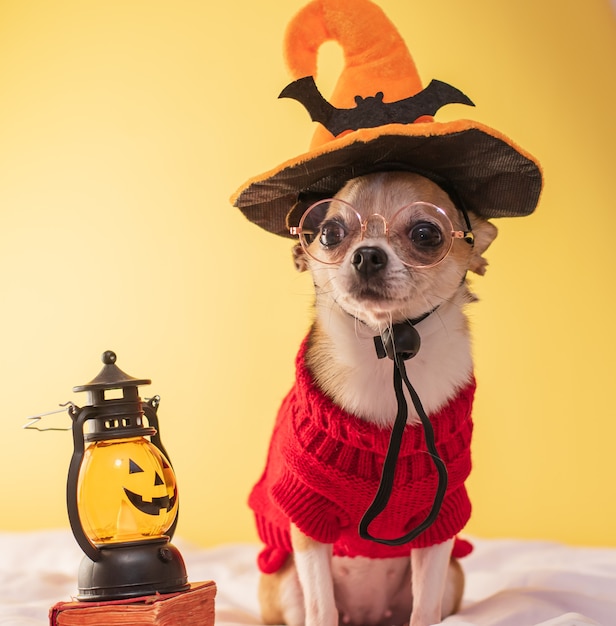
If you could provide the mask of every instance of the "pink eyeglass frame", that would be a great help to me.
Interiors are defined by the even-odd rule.
[[[303,250],[316,261],[328,265],[339,265],[337,261],[328,262],[314,256],[308,248],[303,237],[303,224],[306,217],[315,206],[329,202],[335,202],[345,205],[357,218],[360,228],[360,237],[359,241],[363,241],[369,222],[374,218],[380,219],[383,224],[383,232],[389,244],[390,240],[390,226],[402,212],[416,205],[423,205],[428,206],[435,210],[445,218],[452,229],[449,231],[451,236],[446,252],[435,263],[419,265],[413,265],[401,260],[404,265],[420,269],[435,267],[447,257],[453,246],[454,239],[463,239],[471,245],[475,244],[473,231],[453,230],[453,224],[443,209],[432,203],[423,201],[416,201],[400,208],[389,221],[382,215],[378,213],[371,214],[363,219],[357,210],[349,203],[343,200],[332,198],[327,198],[319,201],[309,206],[303,214],[298,226],[289,227],[290,235],[298,236]]]

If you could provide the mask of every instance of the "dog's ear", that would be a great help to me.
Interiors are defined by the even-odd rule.
[[[301,272],[308,270],[308,264],[306,254],[303,249],[299,243],[294,246],[292,251],[294,263],[297,270]]]
[[[484,275],[486,271],[488,263],[486,259],[482,256],[496,237],[498,230],[492,223],[469,212],[469,217],[472,226],[474,237],[474,243],[472,256],[469,265],[469,269],[475,273],[480,275]]]

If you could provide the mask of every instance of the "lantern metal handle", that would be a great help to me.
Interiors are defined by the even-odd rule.
[[[158,408],[160,404],[160,396],[156,395],[142,404],[142,408],[150,426],[154,428],[156,432],[151,437],[151,442],[157,447],[167,460],[173,470],[173,466],[170,457],[166,451],[161,439],[160,430],[157,414]],[[178,502],[178,506],[174,520],[170,528],[166,531],[166,535],[171,539],[172,539],[178,523],[179,515],[179,499]]]
[[[77,491],[78,477],[85,450],[84,441],[84,423],[97,415],[97,408],[93,406],[87,406],[82,409],[75,406],[68,410],[73,420],[72,428],[73,438],[73,454],[70,461],[67,482],[67,505],[69,520],[73,534],[78,544],[85,554],[93,561],[98,561],[101,557],[101,552],[88,538],[82,528],[79,516]]]

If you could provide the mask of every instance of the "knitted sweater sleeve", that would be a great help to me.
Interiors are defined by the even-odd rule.
[[[318,486],[326,483],[327,477],[321,477],[310,462],[310,456],[293,435],[294,392],[291,392],[282,403],[272,437],[266,466],[260,481],[252,491],[249,502],[255,513],[260,536],[266,545],[291,552],[289,531],[291,522],[307,536],[323,543],[334,543],[340,535],[342,529],[349,525],[348,515]]]
[[[348,525],[345,513],[332,501],[310,488],[291,472],[285,472],[272,488],[272,497],[275,502],[297,528],[311,538],[322,543],[334,543],[339,537],[342,529]]]

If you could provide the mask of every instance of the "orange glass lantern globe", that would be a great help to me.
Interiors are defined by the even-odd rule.
[[[98,546],[151,539],[164,536],[174,522],[178,509],[177,483],[172,467],[160,450],[144,437],[129,438],[91,442],[85,449],[77,486],[79,517],[85,534],[92,543]]]

